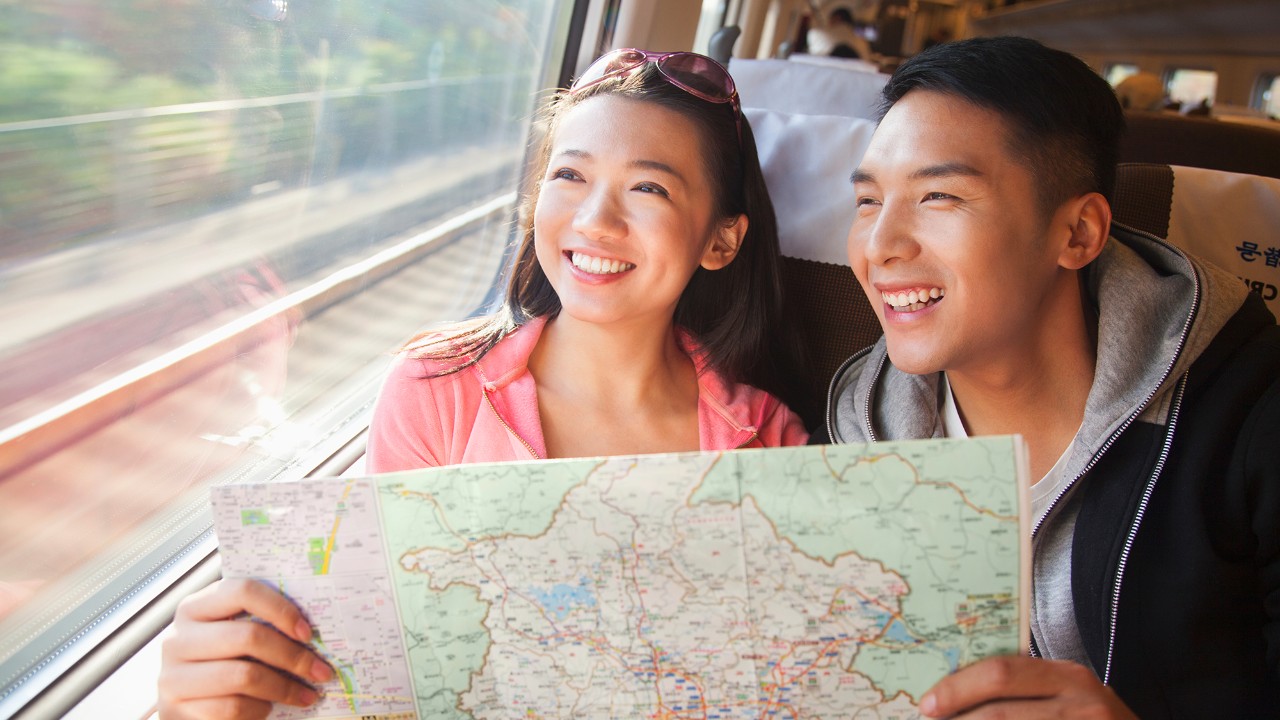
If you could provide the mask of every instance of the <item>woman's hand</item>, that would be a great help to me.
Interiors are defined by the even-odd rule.
[[[158,704],[161,720],[182,720],[190,718],[266,718],[274,702],[303,707],[316,702],[318,693],[295,678],[320,684],[333,678],[333,670],[307,647],[313,633],[309,624],[295,605],[269,586],[252,580],[234,579],[220,581],[186,598],[179,606],[168,638],[163,642]]]

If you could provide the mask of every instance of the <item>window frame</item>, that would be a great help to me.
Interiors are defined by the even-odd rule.
[[[1280,69],[1269,72],[1265,71],[1258,74],[1256,78],[1250,100],[1250,106],[1265,113],[1270,117],[1280,119]],[[1276,95],[1272,98],[1272,102],[1275,107],[1275,113],[1268,111],[1266,100],[1266,95],[1269,91]]]
[[[1217,68],[1201,66],[1171,65],[1166,67],[1162,77],[1166,95],[1169,99],[1182,103],[1173,97],[1171,90],[1171,85],[1177,72],[1182,71],[1205,72],[1214,74],[1214,90],[1212,96],[1208,98],[1208,106],[1212,108],[1217,103],[1218,89],[1221,73]]]

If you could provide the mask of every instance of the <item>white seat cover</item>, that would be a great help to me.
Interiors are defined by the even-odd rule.
[[[1280,179],[1190,167],[1174,166],[1174,191],[1169,225],[1168,240],[1181,248],[1231,272],[1262,296],[1273,313],[1280,315]]]
[[[889,76],[876,72],[865,72],[855,65],[845,66],[776,60],[745,60],[733,58],[729,67],[744,107],[767,109],[796,114],[827,115],[867,118],[873,117],[880,93]]]

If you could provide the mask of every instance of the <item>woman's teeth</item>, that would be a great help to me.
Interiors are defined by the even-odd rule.
[[[924,289],[893,293],[882,293],[882,301],[898,312],[913,312],[924,308],[945,296],[945,289],[935,288]]]
[[[590,256],[582,253],[570,252],[571,263],[580,270],[593,274],[616,274],[634,268],[634,264],[617,260],[613,260]]]

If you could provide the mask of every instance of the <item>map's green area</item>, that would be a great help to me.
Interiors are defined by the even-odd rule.
[[[433,548],[460,553],[476,542],[505,536],[536,535],[546,530],[570,489],[582,483],[599,460],[513,465],[474,465],[441,468],[400,481],[388,480],[379,485],[383,522],[389,536],[406,540],[416,549]],[[429,577],[416,573],[393,572],[404,624],[408,654],[421,718],[469,718],[457,708],[457,697],[468,687],[472,673],[480,671],[491,640],[482,623],[489,609],[471,588],[453,585],[440,592],[429,587]]]
[[[394,475],[379,485],[383,520],[385,527],[404,529],[397,537],[411,537],[418,547],[459,551],[475,540],[511,535],[536,535],[545,530],[570,489],[582,482],[599,460],[589,459],[538,463],[450,466],[396,480]]]
[[[482,622],[489,608],[478,600],[473,589],[454,585],[441,592],[428,590],[425,579],[402,575],[403,581],[399,587],[407,649],[421,718],[468,718],[457,707],[457,696],[467,689],[472,673],[480,670],[491,642]]]
[[[253,525],[266,525],[270,523],[269,515],[263,509],[245,509],[241,511],[241,523],[246,526]]]
[[[1017,493],[1007,480],[1016,474],[1010,438],[976,438],[963,443],[945,441],[830,447],[818,455],[805,447],[726,455],[690,501],[734,503],[748,495],[774,524],[779,534],[808,556],[831,562],[844,553],[854,552],[904,576],[911,591],[902,600],[902,620],[893,638],[861,648],[853,664],[889,693],[905,691],[917,698],[935,679],[981,655],[1017,652],[1017,635],[1007,632],[1010,618],[1016,627],[1015,605],[1007,602],[973,624],[957,628],[957,616],[971,589],[1010,579],[1008,567],[1017,567]],[[922,639],[955,633],[963,654]],[[1003,565],[969,563],[975,553],[997,559],[1005,554]]]

